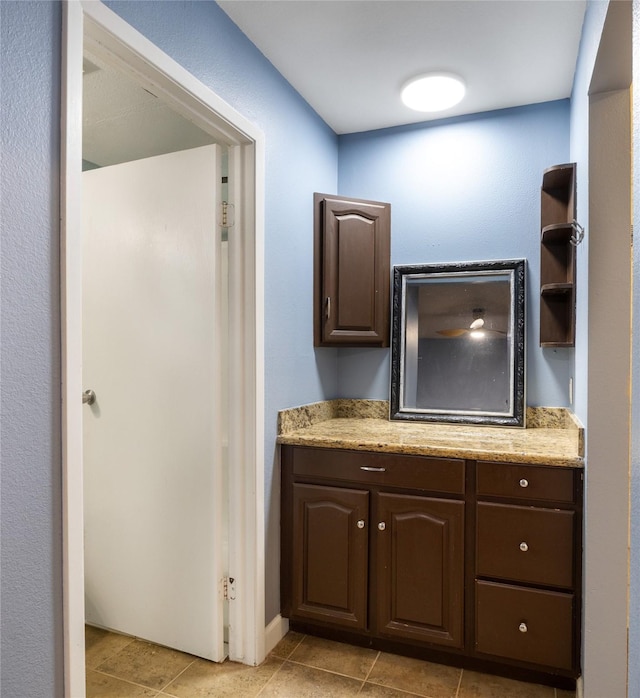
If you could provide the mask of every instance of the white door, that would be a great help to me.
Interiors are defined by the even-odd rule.
[[[224,659],[223,628],[223,603],[219,590],[223,569],[223,479],[221,417],[221,362],[220,251],[216,204],[220,183],[220,158],[217,146],[208,146],[84,172],[83,176],[83,387],[95,391],[96,403],[84,406],[85,589],[86,621],[216,661]]]

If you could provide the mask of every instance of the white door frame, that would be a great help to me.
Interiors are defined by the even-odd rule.
[[[97,0],[68,0],[64,3],[61,126],[61,287],[63,494],[63,553],[65,698],[81,698],[85,696],[82,410],[82,242],[81,231],[82,173],[82,65],[85,46],[105,57],[140,84],[147,87],[182,114],[229,147],[229,157],[230,201],[236,204],[235,224],[229,236],[229,334],[231,343],[229,377],[230,394],[236,398],[230,407],[229,422],[229,539],[229,574],[235,578],[235,602],[229,603],[230,659],[254,666],[265,657],[264,586],[264,361],[263,357],[264,221],[264,140],[263,133],[157,47]]]

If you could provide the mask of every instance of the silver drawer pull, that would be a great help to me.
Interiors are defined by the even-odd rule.
[[[378,524],[378,528],[380,531],[384,531],[386,529],[386,525],[385,522],[379,522]]]
[[[360,466],[360,469],[364,471],[373,472],[385,472],[387,468],[383,467],[362,466]]]
[[[359,529],[363,529],[365,526],[365,521],[361,519],[357,521],[357,526]]]
[[[520,479],[519,483],[520,487],[525,488],[529,486],[529,484],[528,480],[523,478],[524,479]]]
[[[527,624],[523,622],[519,624],[518,628],[521,633],[526,633],[528,630]]]
[[[525,542],[521,542],[519,546],[520,550],[524,552],[527,552],[529,548],[527,543]]]

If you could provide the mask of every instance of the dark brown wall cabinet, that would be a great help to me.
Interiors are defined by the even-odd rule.
[[[314,346],[389,346],[390,250],[390,205],[386,203],[318,194],[314,194]]]
[[[565,164],[552,167],[544,172],[541,191],[541,210],[540,307],[540,346],[545,347],[574,347],[575,339],[576,269],[575,225],[576,207],[576,171],[575,164]]]
[[[578,469],[291,446],[282,446],[282,612],[296,629],[488,671],[570,688],[579,674],[579,657],[582,478]]]

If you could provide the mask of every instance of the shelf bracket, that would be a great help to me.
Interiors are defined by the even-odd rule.
[[[583,241],[585,233],[584,227],[578,223],[576,219],[574,219],[571,224],[573,230],[573,234],[568,241],[575,247],[576,247]]]

